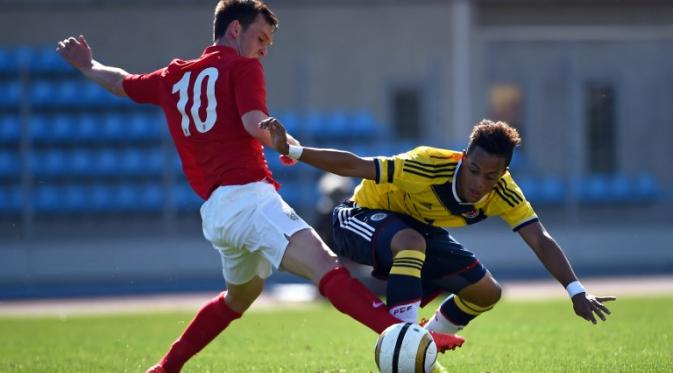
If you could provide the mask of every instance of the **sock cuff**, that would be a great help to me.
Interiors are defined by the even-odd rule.
[[[341,266],[337,266],[329,271],[320,279],[318,287],[319,291],[321,295],[326,296],[326,289],[333,280],[343,276],[350,277],[350,272],[346,268]]]
[[[226,304],[225,300],[226,292],[221,292],[216,298],[215,302],[213,302],[217,304],[216,310],[219,315],[220,316],[227,319],[232,320],[240,318],[242,314],[232,309]]]
[[[400,259],[412,259],[419,260],[423,262],[424,262],[426,256],[425,252],[414,250],[401,250],[395,255],[393,259],[395,260]]]

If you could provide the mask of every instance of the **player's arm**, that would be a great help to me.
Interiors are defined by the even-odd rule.
[[[610,314],[609,309],[603,305],[603,302],[617,299],[611,296],[601,297],[596,297],[591,295],[582,288],[566,256],[561,248],[546,230],[541,223],[537,221],[522,227],[518,232],[523,239],[531,248],[550,273],[565,287],[572,283],[576,283],[573,286],[578,292],[572,296],[573,307],[576,314],[581,317],[595,324],[597,323],[594,313],[602,320],[606,320],[605,314]]]
[[[125,76],[130,74],[121,68],[106,66],[94,60],[92,56],[92,51],[85,39],[81,34],[78,38],[70,37],[58,43],[56,50],[65,60],[89,79],[97,83],[112,93],[118,96],[127,96],[122,85]]]
[[[349,152],[339,150],[301,147],[302,151],[298,160],[311,165],[322,170],[343,176],[355,177],[367,179],[375,180],[376,176],[376,167],[375,162],[370,159],[361,158],[356,155]],[[289,154],[289,145],[285,129],[279,121],[272,117],[270,117],[258,123],[261,130],[268,130],[271,142],[271,147],[281,154],[285,155]]]

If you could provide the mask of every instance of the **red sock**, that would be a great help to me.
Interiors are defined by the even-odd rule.
[[[201,350],[216,337],[234,320],[242,316],[240,313],[234,311],[227,306],[224,300],[225,292],[222,292],[206,304],[201,308],[182,334],[172,345],[170,349],[162,359],[160,363],[167,373],[172,373],[179,372],[184,364],[193,356]]]
[[[388,309],[381,300],[359,281],[351,276],[347,269],[343,267],[335,267],[321,278],[319,285],[319,290],[322,295],[329,299],[332,304],[340,311],[350,316],[365,325],[379,334],[389,326],[402,321],[389,314]]]

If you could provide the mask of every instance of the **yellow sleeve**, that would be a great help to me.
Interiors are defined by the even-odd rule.
[[[538,221],[538,218],[530,203],[526,200],[524,195],[520,188],[514,181],[508,173],[499,181],[495,188],[496,193],[506,207],[506,210],[501,214],[501,218],[510,225],[515,232],[524,226],[533,222]]]

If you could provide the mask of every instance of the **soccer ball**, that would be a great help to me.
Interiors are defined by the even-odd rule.
[[[413,323],[399,323],[391,326],[384,330],[378,338],[375,349],[375,360],[378,368],[381,373],[427,373],[431,372],[436,362],[437,356],[437,347],[429,331],[417,324]]]

